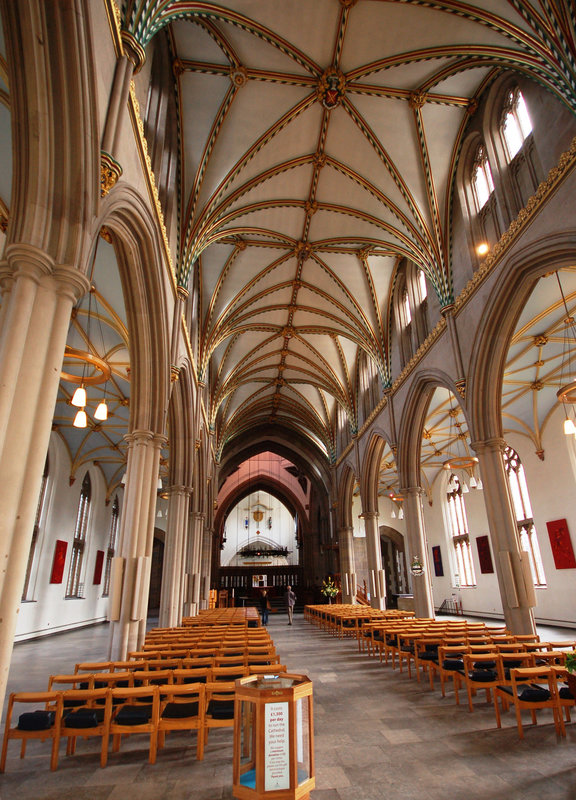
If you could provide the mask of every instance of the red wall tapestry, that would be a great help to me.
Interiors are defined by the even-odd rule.
[[[432,549],[434,568],[435,572],[435,576],[444,576],[442,559],[440,546],[433,546]]]
[[[98,585],[101,583],[103,563],[104,557],[104,551],[100,550],[97,550],[96,557],[94,572],[93,581],[93,585]]]
[[[61,540],[56,540],[54,554],[50,583],[58,584],[62,583],[68,542]]]
[[[556,569],[565,569],[576,568],[576,560],[568,528],[566,519],[546,522]]]
[[[489,542],[489,537],[485,535],[476,538],[479,560],[481,574],[493,573],[494,571]]]

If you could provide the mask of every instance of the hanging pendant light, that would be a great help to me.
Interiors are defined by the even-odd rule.
[[[87,396],[86,391],[82,383],[75,391],[71,400],[71,404],[76,407],[83,408],[87,405]]]
[[[82,408],[78,410],[73,423],[73,426],[77,428],[87,428],[87,418],[86,411]]]
[[[404,519],[404,515],[403,508],[401,507],[398,514],[398,519],[402,520]]]
[[[94,418],[98,420],[103,421],[107,420],[108,416],[108,408],[105,400],[103,399],[97,407],[94,413]]]
[[[394,508],[393,508],[391,513],[391,517],[392,519],[396,519],[396,515],[397,516]]]

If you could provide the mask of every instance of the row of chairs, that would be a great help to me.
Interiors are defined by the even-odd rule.
[[[202,760],[209,729],[233,723],[234,682],[170,683],[158,685],[128,686],[109,688],[68,689],[63,691],[12,693],[9,700],[0,766],[0,771],[4,773],[9,741],[15,738],[21,742],[21,758],[25,757],[26,743],[31,739],[52,740],[51,770],[57,769],[61,739],[67,739],[67,755],[74,755],[78,738],[101,737],[100,762],[101,768],[107,765],[110,739],[113,753],[119,751],[122,737],[141,733],[148,737],[149,763],[155,764],[158,748],[164,747],[166,734],[175,731],[197,731],[197,758]],[[12,724],[15,708],[23,703],[42,707],[20,715],[17,724]]]
[[[561,685],[566,678],[565,662],[567,653],[576,647],[575,641],[541,642],[537,635],[515,636],[504,628],[463,621],[415,620],[399,622],[379,621],[366,625],[362,633],[362,647],[372,656],[379,654],[380,661],[402,671],[405,664],[410,678],[414,667],[416,677],[420,682],[422,674],[428,674],[431,690],[439,677],[442,696],[446,696],[446,683],[452,683],[455,701],[459,705],[459,693],[464,687],[467,694],[469,711],[473,711],[475,696],[482,690],[486,692],[486,700],[494,705],[496,723],[500,728],[502,713],[514,705],[519,736],[524,737],[520,713],[526,709],[530,710],[532,721],[536,724],[536,711],[541,708],[552,709],[554,724],[559,735],[565,735],[565,723],[570,721],[570,708],[576,702],[567,686]]]

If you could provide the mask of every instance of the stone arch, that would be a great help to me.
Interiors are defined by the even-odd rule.
[[[371,438],[365,453],[363,461],[360,488],[363,504],[363,511],[378,511],[378,482],[379,468],[385,447],[388,442],[384,435],[378,433],[374,433]]]
[[[470,376],[467,391],[467,403],[474,440],[485,441],[489,438],[502,438],[502,422],[501,407],[502,383],[508,349],[518,318],[524,307],[537,280],[548,272],[576,265],[576,231],[571,230],[545,236],[521,249],[511,257],[507,270],[502,270],[491,292],[494,302],[486,305],[484,314],[478,327],[472,351],[474,356],[470,366]],[[498,331],[499,335],[494,337],[494,331]]]
[[[423,427],[430,402],[436,388],[442,386],[450,391],[458,401],[469,425],[466,405],[462,400],[457,387],[451,377],[441,370],[427,370],[419,373],[413,382],[406,398],[399,427],[397,465],[400,486],[400,490],[411,487],[419,487],[421,483],[420,466],[420,457]]]
[[[91,58],[89,19],[70,3],[7,3],[4,8],[4,26],[10,75],[10,97],[14,148],[13,181],[8,234],[10,242],[26,243],[49,255],[56,265],[78,265],[85,271],[91,243],[86,233],[95,214],[100,193],[100,158],[99,143],[92,133],[98,129],[95,79],[98,72]],[[49,40],[50,47],[37,45]],[[58,115],[50,112],[55,108],[59,109]]]
[[[170,466],[169,473],[170,484],[193,488],[194,450],[193,422],[192,415],[194,406],[193,395],[193,387],[188,366],[186,366],[180,370],[178,378],[173,385],[168,408],[168,418]]]
[[[338,486],[337,495],[338,501],[336,507],[336,525],[337,529],[344,528],[353,528],[352,509],[352,502],[354,485],[357,481],[357,477],[352,467],[346,462],[340,476]]]
[[[169,331],[171,316],[169,309],[173,302],[168,293],[167,276],[162,274],[165,262],[149,208],[138,194],[130,187],[118,184],[108,196],[103,217],[99,221],[98,232],[103,225],[109,231],[116,254],[126,309],[130,339],[131,389],[130,428],[163,433],[166,423],[170,385]]]

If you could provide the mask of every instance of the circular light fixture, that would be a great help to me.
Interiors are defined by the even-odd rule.
[[[478,462],[478,457],[466,456],[461,457],[455,456],[443,463],[443,468],[447,470],[458,469],[472,469]]]
[[[61,370],[61,377],[63,380],[82,385],[94,385],[102,383],[109,379],[111,374],[110,366],[101,358],[86,351],[79,350],[66,345],[65,349],[64,360],[69,359],[77,360],[90,365],[98,371],[97,374],[89,376],[77,375]]]

